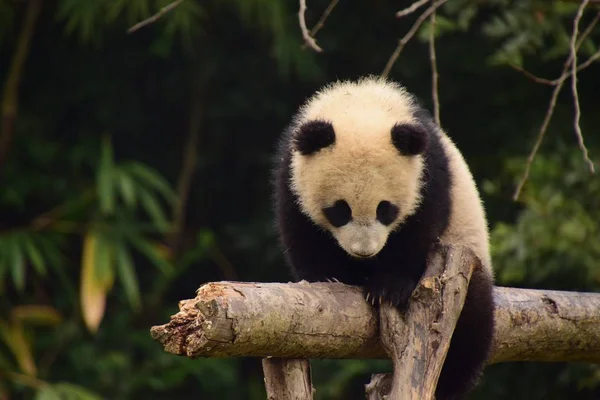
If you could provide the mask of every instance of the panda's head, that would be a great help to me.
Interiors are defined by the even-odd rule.
[[[385,245],[391,232],[401,227],[402,222],[416,210],[420,202],[421,180],[424,162],[422,156],[428,145],[430,133],[415,116],[416,107],[410,95],[397,85],[375,78],[370,78],[355,82],[336,83],[319,92],[302,107],[291,130],[291,186],[298,198],[300,208],[314,223],[330,232],[344,250],[353,257],[366,258],[376,256]]]

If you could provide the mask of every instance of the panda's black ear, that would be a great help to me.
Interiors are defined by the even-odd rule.
[[[313,154],[322,149],[335,143],[335,133],[332,125],[330,122],[319,120],[314,120],[301,124],[294,133],[292,140],[294,148],[303,155],[308,155]]]
[[[411,156],[417,155],[422,153],[426,150],[429,143],[429,132],[422,126],[414,124],[396,124],[391,130],[391,134],[392,142],[401,154]]]

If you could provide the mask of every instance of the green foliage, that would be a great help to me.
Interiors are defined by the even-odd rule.
[[[65,32],[69,34],[75,34],[85,43],[91,42],[98,43],[102,36],[102,30],[123,16],[129,26],[150,17],[172,2],[168,0],[101,0],[89,2],[74,0],[60,0],[55,14],[58,20],[65,23]],[[195,35],[199,32],[205,13],[198,2],[189,0],[184,2],[169,12],[169,19],[165,20],[164,32],[169,39],[178,34],[186,45],[191,46]]]
[[[68,383],[55,383],[57,384],[46,385],[42,386],[37,392],[33,400],[99,400],[103,398],[80,386]]]
[[[265,399],[259,360],[223,359],[194,360],[169,354],[149,336],[149,327],[167,322],[181,299],[190,298],[202,282],[224,279],[289,281],[273,227],[269,183],[275,139],[299,103],[318,86],[335,79],[380,72],[398,36],[409,29],[419,12],[397,21],[398,2],[377,2],[366,8],[359,2],[340,2],[316,38],[325,51],[322,55],[303,48],[295,2],[256,0],[216,2],[185,1],[153,23],[129,35],[126,29],[161,10],[170,0],[45,1],[21,85],[18,119],[8,161],[0,167],[3,188],[0,202],[0,398],[70,398],[151,399],[176,398]],[[548,98],[547,88],[534,90],[531,82],[498,65],[536,61],[546,77],[556,68],[546,62],[566,56],[576,3],[568,2],[493,0],[482,2],[451,0],[436,14],[442,121],[459,144],[476,177],[487,177],[486,207],[493,229],[493,254],[500,284],[594,290],[600,285],[598,266],[598,178],[585,170],[578,149],[536,157],[519,212],[511,212],[510,194],[525,162],[512,156],[530,150],[522,138],[538,125]],[[598,398],[598,370],[592,366],[521,364],[492,366],[473,399],[519,399]],[[312,365],[317,399],[362,399],[371,373],[390,371],[389,362],[376,360],[319,360]],[[428,101],[431,81],[425,46],[407,46],[392,75]],[[4,83],[27,2],[0,0],[0,76]],[[191,123],[190,101],[201,97],[198,154],[188,194],[182,199],[171,188],[179,181]],[[584,132],[594,132],[600,117],[589,110],[598,109],[598,73],[579,76]],[[572,131],[572,105],[560,102],[545,143],[556,141],[553,130]],[[307,25],[312,28],[329,2],[309,2]],[[188,202],[181,232],[174,232],[173,216],[182,200]],[[595,51],[596,31],[582,44],[581,59]],[[428,21],[418,31],[421,42],[429,39]],[[597,156],[598,140],[586,133],[586,141]],[[590,10],[581,22],[581,32],[594,13]],[[493,68],[482,61],[487,57],[495,63]]]
[[[572,22],[578,7],[578,2],[533,0],[521,0],[517,1],[505,0],[478,2],[466,0],[457,0],[446,3],[441,9],[447,16],[438,11],[436,19],[436,37],[467,31],[480,14],[491,14],[487,19],[478,21],[482,33],[496,43],[497,50],[487,57],[491,66],[510,65],[523,66],[526,57],[533,56],[544,61],[549,61],[565,57],[569,52],[569,42],[572,31]],[[584,55],[590,56],[598,50],[594,40],[589,38],[583,41],[580,51]],[[420,28],[418,36],[421,41],[428,42],[430,25],[428,19]],[[580,33],[585,29],[587,19],[583,19],[580,28]]]
[[[12,281],[16,288],[20,291],[24,291],[28,264],[32,266],[34,271],[42,277],[46,276],[47,272],[47,266],[50,265],[56,268],[60,268],[64,259],[61,252],[61,246],[64,242],[61,236],[32,231],[28,231],[23,229],[10,232],[0,236],[0,280],[5,279],[6,274],[10,274]]]
[[[600,178],[591,174],[582,160],[579,149],[537,156],[533,164],[526,189],[522,197],[522,202],[526,207],[519,215],[514,224],[498,223],[492,233],[493,258],[499,281],[508,286],[521,284],[534,285],[539,287],[550,286],[566,288],[581,287],[582,291],[600,288],[600,268],[597,261],[600,257],[600,243],[597,239],[600,235]],[[507,170],[514,178],[514,183],[521,177],[524,160],[520,158],[507,160]],[[497,193],[501,186],[489,182],[486,186],[488,194]]]

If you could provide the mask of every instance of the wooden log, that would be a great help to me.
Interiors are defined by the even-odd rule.
[[[359,288],[338,283],[263,283],[215,282],[203,285],[198,291],[196,298],[179,302],[180,311],[171,317],[170,323],[150,328],[152,337],[164,346],[165,351],[188,357],[253,357],[361,359],[368,358],[388,358],[379,340],[378,317],[371,305],[366,302]],[[496,305],[493,350],[489,363],[524,361],[600,363],[600,294],[575,292],[494,287],[494,297]]]

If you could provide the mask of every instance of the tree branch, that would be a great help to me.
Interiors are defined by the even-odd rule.
[[[305,14],[307,8],[306,5],[306,0],[299,0],[299,4],[300,4],[298,13],[299,23],[302,33],[305,44],[317,52],[322,52],[323,50],[317,44],[314,38],[310,34],[308,30],[306,25]]]
[[[583,145],[583,141],[579,124],[579,102],[576,88],[576,73],[586,68],[593,63],[596,59],[600,58],[600,50],[595,53],[585,62],[578,66],[576,54],[585,39],[591,32],[600,19],[600,13],[599,11],[578,40],[578,28],[584,9],[590,0],[584,0],[581,4],[576,15],[570,43],[570,52],[569,56],[565,62],[560,76],[556,80],[550,81],[536,76],[518,67],[512,66],[514,68],[522,72],[531,79],[539,83],[555,85],[545,117],[533,147],[527,159],[524,172],[518,183],[513,196],[513,200],[517,200],[528,178],[533,161],[538,151],[547,129],[556,105],[556,101],[564,83],[569,77],[574,76],[573,96],[577,96],[574,100],[576,109],[575,128],[580,146],[584,152],[585,160],[589,162],[591,171],[594,172],[593,165],[587,155],[587,148]]]
[[[436,15],[435,8],[431,15],[430,20],[429,45],[430,62],[431,66],[432,80],[432,98],[434,109],[434,119],[436,123],[441,127],[440,113],[440,108],[438,86],[438,80],[439,76],[437,66],[437,62],[435,44]]]
[[[564,83],[562,79],[555,87],[552,93],[550,101],[542,124],[535,142],[526,161],[525,170],[521,178],[513,195],[513,200],[517,200],[521,192],[524,185],[528,178],[532,164],[542,142],[554,112],[558,96]]]
[[[448,0],[437,0],[426,10],[420,15],[411,28],[405,35],[405,36],[400,39],[396,48],[390,57],[382,73],[382,77],[388,77],[391,69],[397,60],[406,44],[411,40],[425,20],[438,8]]]
[[[397,12],[396,15],[397,19],[411,14],[431,0],[418,0],[410,5],[410,6]]]
[[[167,324],[153,327],[151,331],[152,337],[164,346],[165,351],[189,357],[234,357],[238,356],[296,358],[388,358],[379,340],[378,315],[374,308],[366,302],[360,288],[339,283],[260,283],[214,282],[199,287],[196,298],[179,302],[180,311]],[[600,294],[496,287],[494,291],[495,309],[495,329],[492,354],[489,363],[520,361],[571,362],[600,362]]]
[[[132,33],[147,25],[154,23],[164,15],[172,10],[181,4],[185,0],[177,0],[161,8],[157,13],[146,19],[136,24],[128,29],[126,33]]]
[[[0,169],[4,165],[14,136],[15,122],[17,116],[19,99],[19,88],[22,78],[25,63],[29,54],[31,43],[35,30],[36,23],[42,8],[43,0],[30,0],[27,5],[26,13],[24,17],[24,21],[19,35],[4,88],[1,109],[0,146]]]
[[[199,139],[202,123],[204,88],[200,85],[193,85],[191,92],[192,99],[190,109],[188,132],[185,142],[183,150],[182,164],[177,184],[177,195],[175,203],[173,207],[173,227],[168,239],[174,257],[178,257],[180,253],[182,236],[184,229],[189,191],[196,171],[198,146]]]
[[[310,31],[310,36],[314,38],[318,32],[319,30],[323,28],[325,22],[339,1],[340,0],[332,0],[321,16],[319,20],[315,25]],[[301,47],[301,49],[305,49],[309,46],[305,42]]]
[[[574,23],[573,32],[571,37],[570,46],[571,72],[571,79],[572,83],[571,87],[575,109],[574,124],[574,128],[577,138],[579,146],[583,154],[584,159],[588,165],[591,172],[594,172],[594,163],[589,159],[587,147],[585,146],[581,130],[580,123],[581,112],[578,95],[577,86],[577,54],[576,43],[579,32],[579,24],[585,8],[588,4],[590,0],[584,0],[578,10]]]

